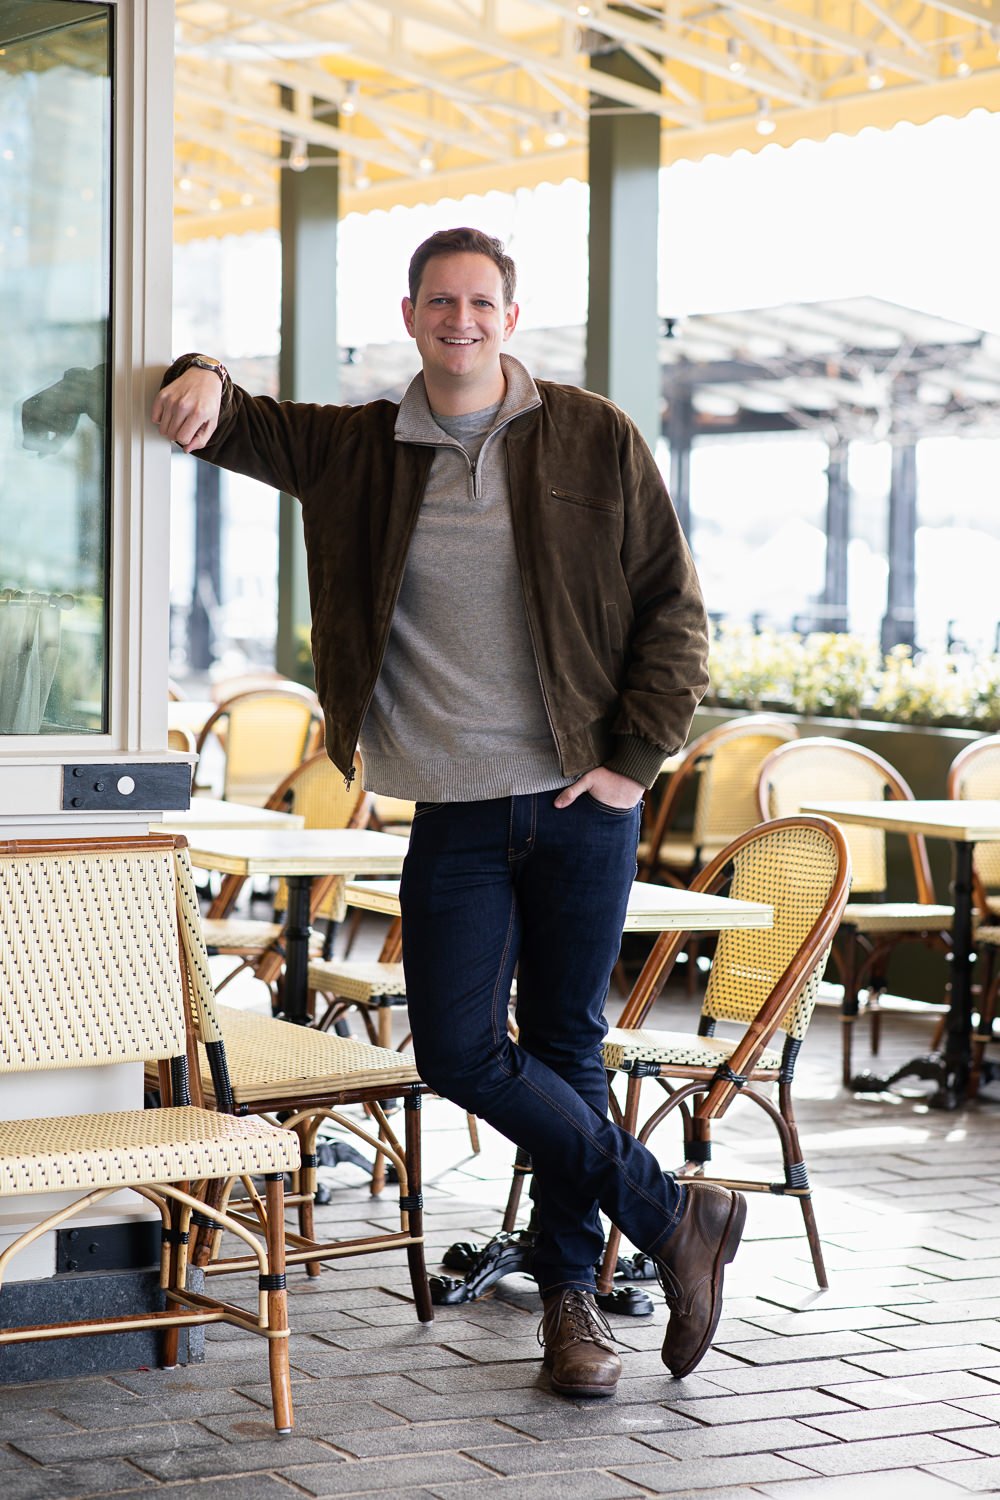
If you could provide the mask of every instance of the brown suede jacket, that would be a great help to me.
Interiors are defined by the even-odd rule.
[[[697,704],[707,688],[707,626],[701,592],[689,550],[651,453],[630,419],[610,401],[573,387],[538,380],[542,406],[511,421],[506,440],[513,526],[526,612],[543,695],[564,775],[574,778],[601,763],[650,787],[665,755],[683,746]],[[349,778],[360,729],[377,679],[434,449],[394,440],[397,404],[382,399],[358,406],[311,405],[251,396],[226,379],[218,430],[198,457],[266,483],[301,500],[308,564],[316,686],[325,715],[327,752]],[[179,376],[193,357],[187,354],[170,366],[163,384]]]

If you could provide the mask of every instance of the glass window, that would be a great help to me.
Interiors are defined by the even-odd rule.
[[[110,6],[57,0],[0,0],[0,413],[0,647],[0,734],[101,732],[107,728],[107,658],[109,461],[108,383],[110,318],[112,97],[110,71]]]

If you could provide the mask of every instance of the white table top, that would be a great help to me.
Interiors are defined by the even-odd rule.
[[[630,892],[624,930],[658,932],[674,930],[716,931],[736,927],[769,928],[774,920],[771,906],[682,890],[668,886],[635,881]],[[399,915],[399,881],[356,880],[346,883],[346,897],[349,904],[391,916]]]
[[[399,874],[407,848],[407,840],[400,837],[362,829],[323,830],[317,829],[289,830],[283,828],[264,831],[233,831],[193,833],[190,842],[190,859],[195,866],[235,875],[318,876],[363,872],[371,874]]]
[[[167,718],[168,728],[175,728],[187,730],[197,736],[218,705],[213,700],[201,700],[186,699],[169,701],[167,707]]]
[[[284,829],[303,829],[305,820],[302,815],[282,812],[206,796],[195,796],[188,810],[164,813],[161,826],[164,831],[189,835],[195,831],[214,830],[222,831]]]
[[[804,805],[803,812],[825,815],[841,823],[859,824],[905,834],[918,834],[963,842],[1000,841],[1000,801],[918,799],[913,801],[878,802],[858,801],[816,801]]]

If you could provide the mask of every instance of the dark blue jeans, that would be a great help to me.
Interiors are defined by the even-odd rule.
[[[566,1285],[591,1290],[603,1242],[599,1209],[640,1249],[654,1250],[672,1233],[681,1212],[684,1191],[651,1153],[608,1118],[606,1077],[601,1058],[609,978],[618,953],[635,860],[640,812],[610,809],[583,793],[568,809],[554,808],[555,791],[474,803],[418,804],[402,878],[403,954],[416,1064],[432,1089],[480,1116],[532,1156],[539,1235],[533,1268],[543,1295]],[[518,1045],[507,1032],[508,999],[516,965]]]

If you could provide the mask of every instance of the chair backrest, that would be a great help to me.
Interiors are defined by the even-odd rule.
[[[322,718],[315,693],[289,682],[272,688],[256,689],[234,695],[219,706],[203,726],[196,745],[200,757],[210,736],[215,735],[223,745],[225,756],[222,797],[257,804],[265,801],[277,783],[295,769],[314,748]]]
[[[177,1064],[173,1078],[182,1077],[182,1060],[188,1056],[189,967],[178,937],[178,840],[161,836],[116,839],[0,841],[0,1073],[140,1062]]]
[[[952,761],[947,777],[947,797],[955,799],[984,800],[1000,800],[1000,735],[989,735],[976,741],[961,751]],[[974,850],[974,866],[976,877],[986,890],[1000,889],[1000,842],[976,843]]]
[[[702,1029],[709,1029],[716,1020],[736,1021],[746,1028],[731,1056],[728,1071],[719,1074],[695,1112],[709,1116],[721,1114],[739,1086],[739,1075],[750,1070],[778,1028],[787,1033],[786,1057],[798,1049],[810,1020],[830,948],[850,892],[851,868],[849,849],[841,829],[829,819],[802,815],[758,825],[740,836],[712,859],[691,884],[691,889],[716,894],[729,882],[729,897],[762,902],[773,907],[774,920],[770,929],[730,928],[720,935],[702,1009]],[[672,931],[658,937],[617,1023],[621,1028],[641,1028],[689,934]]]
[[[287,777],[268,800],[268,805],[302,815],[308,829],[339,829],[365,826],[370,799],[362,786],[360,758],[355,761],[356,776],[353,783],[347,787],[344,777],[322,750],[307,760]],[[331,877],[316,891],[312,914],[342,921],[345,914],[344,890],[346,876]],[[278,886],[274,906],[283,912],[287,907],[287,888],[283,879]]]
[[[756,827],[715,858],[692,886],[707,890],[717,885],[731,863],[733,877],[727,894],[734,899],[767,903],[775,912],[771,928],[730,928],[720,935],[705,994],[703,1015],[714,1020],[730,1020],[747,1026],[756,1021],[769,1035],[779,1028],[801,1041],[811,1017],[827,958],[850,888],[850,855],[842,831],[826,818],[790,817]],[[775,997],[781,995],[783,1003],[775,1007]],[[772,1012],[763,1020],[769,1001]]]
[[[806,802],[823,800],[856,801],[912,800],[913,794],[906,782],[887,761],[865,747],[831,737],[804,738],[775,750],[759,769],[758,794],[760,815],[765,818],[787,817],[799,813]],[[885,831],[851,824],[843,829],[851,852],[853,894],[883,894],[887,885]],[[909,840],[919,903],[933,902],[935,895],[923,836],[913,835]]]
[[[700,862],[757,821],[756,781],[759,765],[775,747],[797,737],[797,728],[786,716],[759,714],[742,716],[706,732],[689,745],[678,768],[671,775],[653,820],[648,842],[649,853],[640,871],[640,878],[654,878],[660,845],[673,826],[690,785],[696,785],[692,841]]]
[[[775,748],[798,737],[796,725],[777,716],[751,715],[711,731],[713,739],[708,737],[699,758],[699,775],[693,827],[693,843],[705,859],[759,821],[756,789],[759,766]]]

